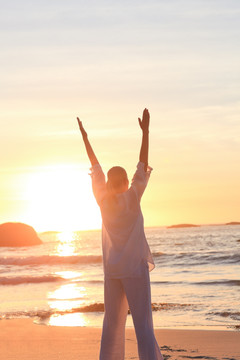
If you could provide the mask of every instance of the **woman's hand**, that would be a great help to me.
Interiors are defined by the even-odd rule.
[[[150,115],[148,109],[145,108],[143,112],[142,119],[138,118],[139,124],[143,132],[147,132],[149,131],[149,127]]]
[[[83,139],[87,138],[87,133],[84,128],[82,124],[82,120],[81,122],[80,119],[77,117],[78,124],[82,135]]]

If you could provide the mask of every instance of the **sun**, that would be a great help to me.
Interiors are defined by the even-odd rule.
[[[27,175],[25,183],[24,196],[26,207],[23,217],[30,224],[36,227],[38,231],[52,230],[65,231],[79,230],[96,229],[101,227],[101,221],[100,212],[92,193],[90,176],[87,171],[83,171],[78,164],[64,164],[58,165],[43,167]]]

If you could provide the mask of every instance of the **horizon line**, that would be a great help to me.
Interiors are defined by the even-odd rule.
[[[145,229],[162,228],[168,228],[174,226],[185,225],[191,227],[191,226],[195,227],[208,226],[215,226],[234,225],[240,225],[240,221],[228,221],[230,222],[222,223],[208,223],[200,224],[186,223],[182,223],[170,225],[158,225],[148,226],[144,226]],[[94,228],[90,229],[76,229],[72,230],[68,229],[64,230],[49,230],[37,231],[38,234],[44,233],[48,233],[52,232],[53,233],[72,232],[78,232],[95,231],[99,231],[102,229],[100,228]]]

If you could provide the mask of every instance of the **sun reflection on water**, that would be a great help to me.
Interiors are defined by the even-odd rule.
[[[76,252],[76,244],[77,234],[74,232],[69,231],[65,231],[57,234],[57,238],[59,242],[57,249],[58,255],[61,256],[70,256],[75,254]]]
[[[89,321],[84,313],[73,313],[71,314],[65,314],[64,316],[55,314],[51,316],[48,322],[48,325],[57,326],[87,326],[89,325]]]
[[[86,290],[84,286],[78,286],[77,284],[73,283],[69,284],[65,284],[60,286],[60,287],[53,291],[48,293],[48,297],[49,299],[60,300],[79,299],[86,297]]]
[[[85,287],[79,284],[78,281],[84,279],[84,273],[80,271],[64,270],[55,272],[55,274],[66,280],[68,282],[58,286],[55,290],[48,292],[48,303],[50,307],[54,312],[48,320],[48,325],[59,326],[87,326],[89,322],[86,314],[77,311],[85,305],[88,299],[88,295]],[[76,240],[79,240],[79,235],[75,232],[69,231],[65,231],[57,234],[58,243],[55,251],[60,257],[75,256],[79,255],[79,249]]]
[[[85,299],[87,295],[85,287],[76,285],[78,284],[71,283],[62,285],[55,290],[48,293],[48,301],[50,308],[57,312],[51,316],[48,322],[49,325],[62,326],[86,326],[87,322],[86,316],[78,312],[68,313],[67,312],[73,309],[77,309],[81,307],[85,303]]]
[[[74,280],[78,279],[80,279],[78,280],[83,279],[84,273],[84,272],[71,271],[70,270],[66,271],[59,271],[55,272],[55,274],[63,278],[64,279],[70,279],[68,280],[72,279]]]
[[[74,302],[74,307],[82,305],[84,301],[87,296],[86,288],[85,287],[74,282],[70,283],[64,284],[61,285],[53,291],[48,292],[48,300],[50,307],[54,309],[61,310],[71,309],[73,306],[73,300]],[[70,271],[63,271],[59,272],[55,273],[63,278],[68,279],[75,279],[81,277],[81,273]]]

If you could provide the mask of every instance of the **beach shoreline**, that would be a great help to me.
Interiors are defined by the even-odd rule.
[[[0,341],[1,355],[2,359],[7,360],[13,359],[16,360],[43,360],[47,359],[52,360],[74,360],[78,359],[85,360],[91,360],[98,359],[101,337],[101,328],[81,327],[48,326],[35,324],[31,319],[5,319],[0,321]],[[155,329],[155,334],[165,360],[166,359],[174,360],[179,359],[233,360],[240,360],[240,331],[208,330],[197,330],[159,329]],[[126,328],[126,351],[125,360],[138,359],[136,339],[134,329]]]

